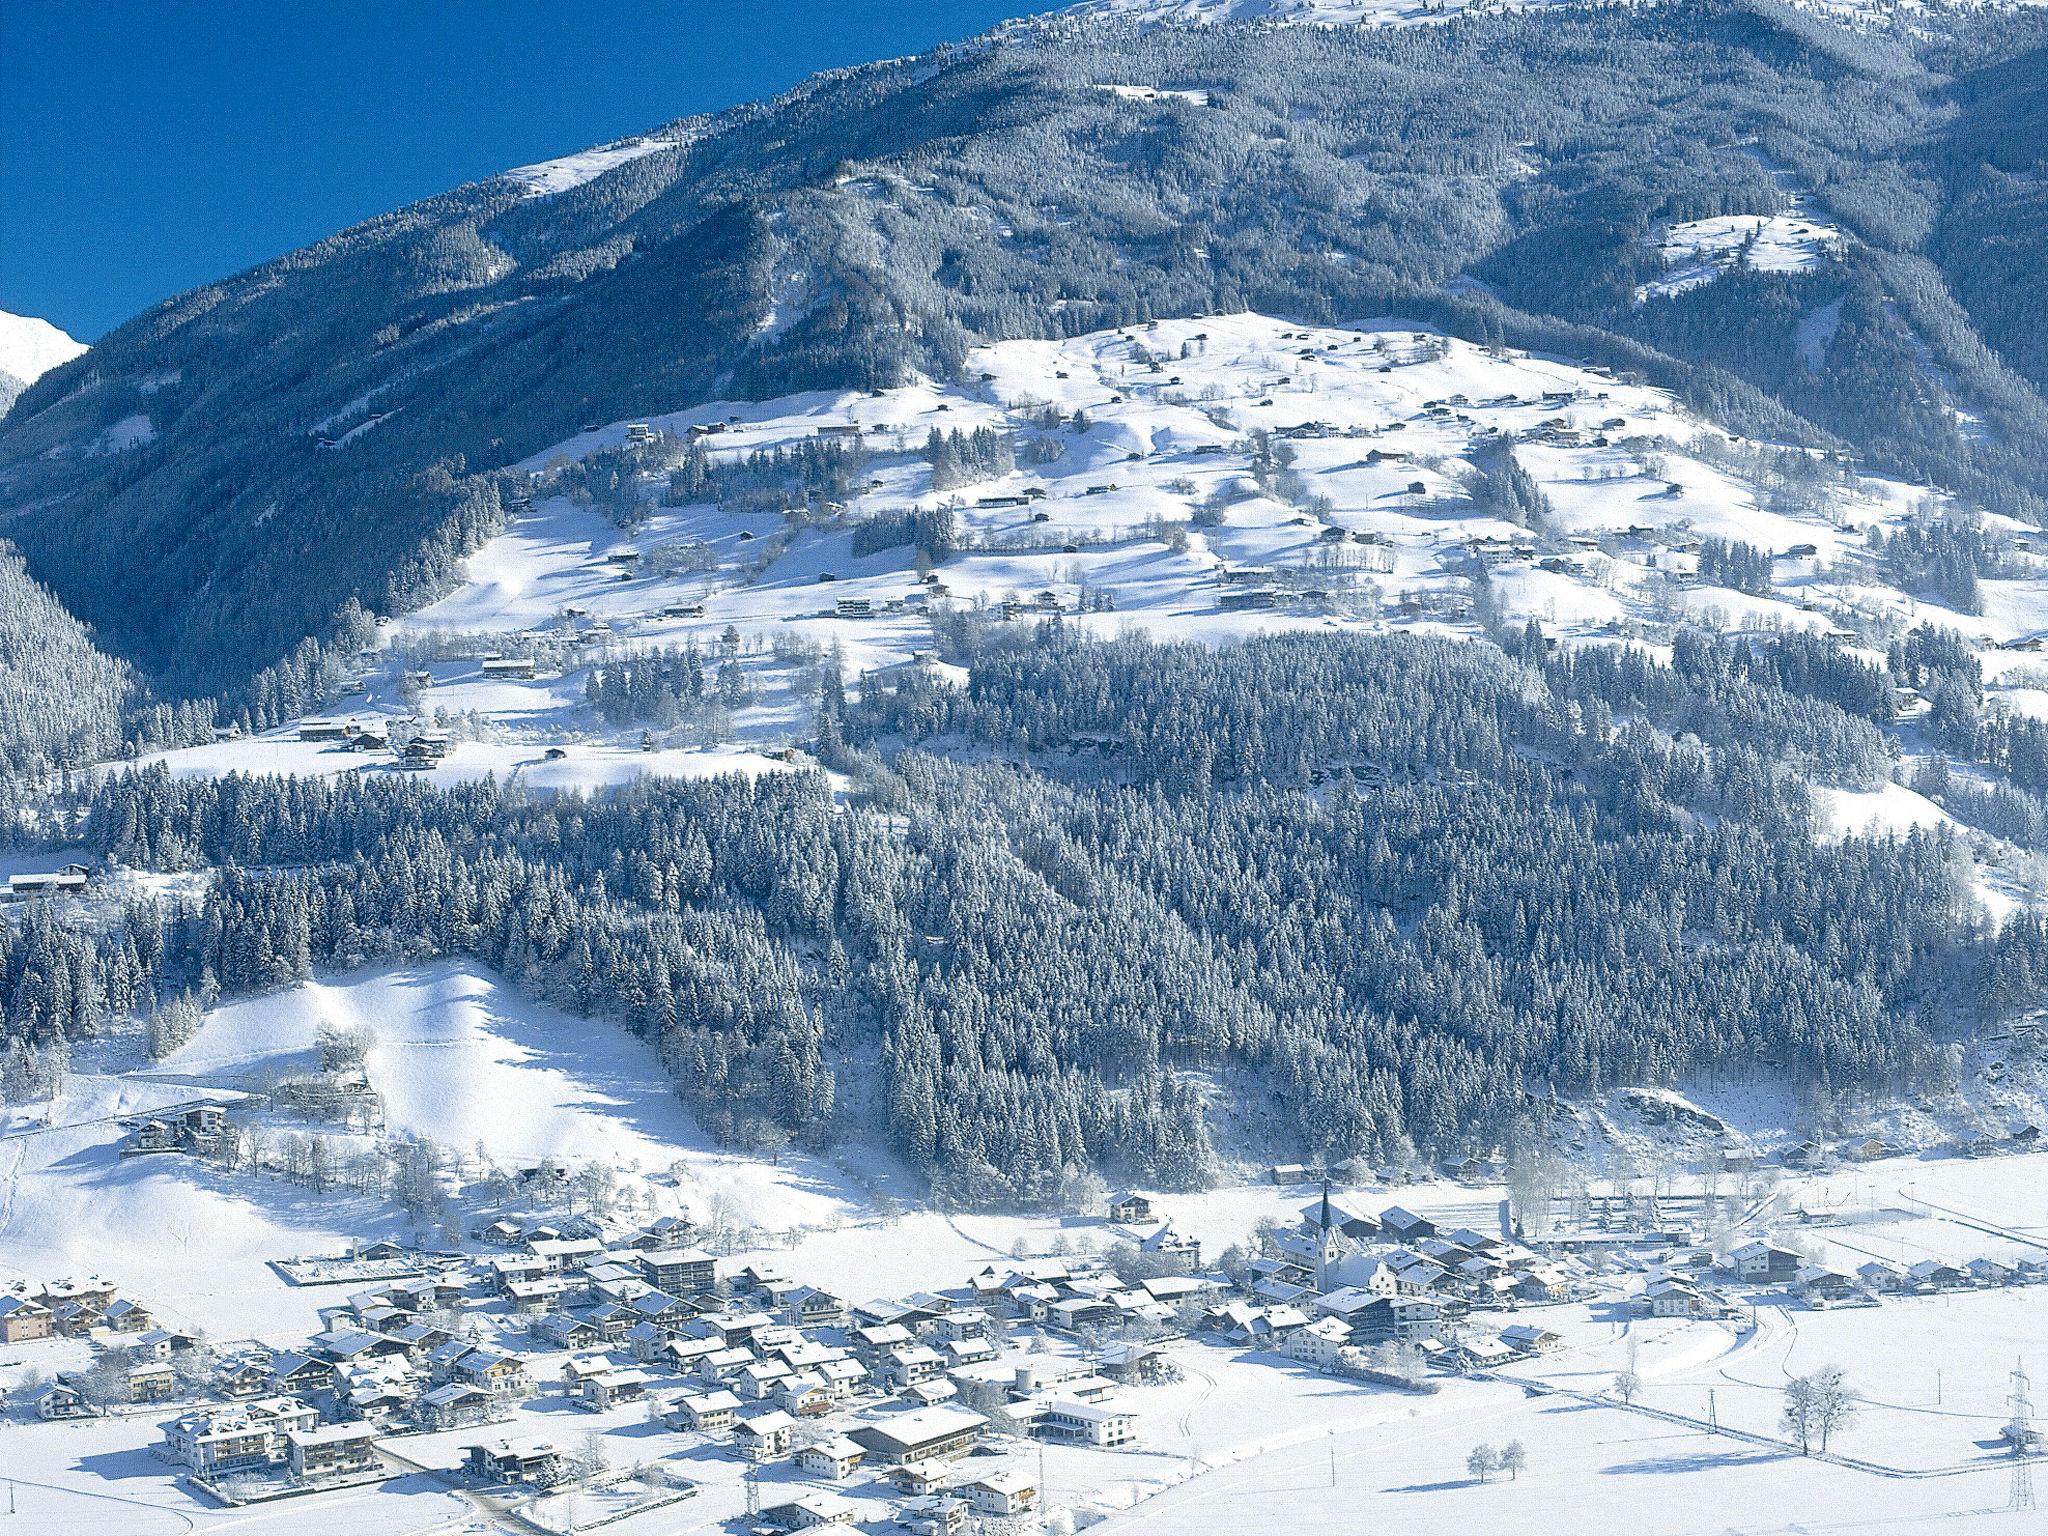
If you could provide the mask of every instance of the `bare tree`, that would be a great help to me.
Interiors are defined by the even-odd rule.
[[[1520,1471],[1525,1469],[1527,1460],[1525,1448],[1519,1440],[1512,1440],[1501,1448],[1499,1459],[1500,1468],[1509,1473],[1511,1480],[1517,1479]]]
[[[1813,1439],[1818,1431],[1819,1411],[1811,1378],[1799,1377],[1791,1380],[1786,1387],[1784,1404],[1781,1413],[1781,1428],[1799,1441],[1802,1454],[1809,1454]]]
[[[1490,1475],[1502,1467],[1501,1453],[1492,1446],[1483,1443],[1474,1447],[1468,1456],[1466,1464],[1468,1471],[1482,1484],[1488,1481]]]
[[[1640,1394],[1643,1384],[1637,1370],[1638,1342],[1632,1334],[1627,1341],[1626,1361],[1623,1370],[1617,1374],[1614,1383],[1614,1394],[1626,1404],[1630,1404]]]
[[[1819,1451],[1826,1454],[1832,1436],[1852,1423],[1858,1408],[1858,1394],[1849,1387],[1844,1369],[1831,1363],[1788,1383],[1782,1419],[1783,1427],[1799,1439],[1803,1454],[1809,1454],[1817,1438]]]

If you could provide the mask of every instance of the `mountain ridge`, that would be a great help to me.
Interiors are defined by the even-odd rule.
[[[1935,276],[1891,267],[1890,186],[1938,126],[1922,98],[1943,80],[1900,39],[1845,39],[1776,6],[1699,5],[1474,19],[1423,33],[1242,27],[1161,30],[1127,47],[1128,28],[1062,20],[1088,46],[1031,45],[1029,28],[818,77],[771,101],[649,131],[666,142],[536,198],[509,173],[442,194],[156,308],[102,340],[90,389],[51,379],[0,430],[0,526],[67,603],[171,694],[231,690],[355,600],[386,613],[431,597],[498,510],[495,470],[594,417],[807,387],[874,387],[955,370],[975,342],[1254,304],[1307,319],[1392,312],[1680,377],[1719,413],[1786,435],[1842,433],[1922,474],[1973,490],[2048,480],[2027,446],[2044,412],[2037,383],[1972,364],[1970,318]],[[1635,292],[1640,227],[1695,213],[1772,207],[1782,194],[1738,156],[1700,147],[1704,122],[1669,121],[1644,172],[1620,137],[1632,81],[1622,44],[1778,119],[1766,134],[1853,216],[1860,249],[1842,275],[1844,369],[1893,384],[1884,412],[1830,405],[1830,388],[1751,346],[1718,356],[1709,338],[1744,281],[1639,316],[1604,295]],[[2028,22],[1954,23],[1970,48],[2010,58]],[[1981,441],[1959,441],[1939,399],[1947,377],[1990,424]],[[1565,95],[1613,96],[1617,115],[1563,136]],[[1879,150],[1853,150],[1879,107],[1909,112]],[[143,600],[113,604],[99,575],[110,558]],[[1759,280],[1777,304],[1802,280]],[[1158,93],[1202,88],[1209,104]],[[1442,291],[1468,272],[1487,285]]]

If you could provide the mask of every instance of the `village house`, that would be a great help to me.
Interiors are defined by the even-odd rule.
[[[518,1356],[479,1347],[469,1350],[457,1359],[454,1370],[455,1379],[479,1386],[497,1395],[506,1397],[524,1395],[532,1389],[524,1360]]]
[[[1500,1330],[1499,1336],[1503,1344],[1523,1356],[1544,1353],[1556,1347],[1561,1341],[1559,1334],[1538,1325],[1516,1324]]]
[[[1103,1346],[1096,1354],[1095,1367],[1103,1377],[1120,1384],[1151,1384],[1177,1379],[1179,1372],[1164,1350],[1155,1345],[1135,1342],[1116,1342]]]
[[[1306,1232],[1333,1231],[1353,1240],[1364,1241],[1377,1237],[1381,1231],[1378,1219],[1352,1206],[1340,1196],[1326,1193],[1300,1208],[1300,1226]]]
[[[1008,1518],[1027,1514],[1037,1507],[1039,1492],[1035,1478],[1021,1470],[1001,1469],[962,1485],[959,1490],[976,1514],[995,1518]]]
[[[580,1382],[578,1405],[592,1411],[604,1411],[622,1403],[638,1401],[645,1397],[649,1378],[646,1372],[636,1367],[626,1367],[606,1371],[588,1376]]]
[[[0,1295],[0,1343],[10,1344],[32,1342],[50,1337],[55,1327],[52,1309],[37,1300],[18,1294]]]
[[[0,889],[0,901],[23,902],[50,896],[83,894],[89,886],[92,872],[87,865],[69,862],[59,869],[12,874]]]
[[[663,1418],[672,1428],[703,1433],[717,1432],[733,1428],[738,1418],[740,1399],[731,1390],[720,1389],[701,1393],[684,1393],[672,1400]]]
[[[1436,1300],[1416,1296],[1376,1297],[1350,1316],[1354,1340],[1361,1343],[1386,1341],[1392,1339],[1414,1339],[1434,1330],[1439,1325],[1443,1309]]]
[[[61,1375],[56,1379],[45,1383],[31,1392],[28,1401],[39,1418],[50,1421],[89,1417],[96,1411],[81,1388]]]
[[[1867,1290],[1878,1293],[1894,1292],[1908,1288],[1908,1280],[1905,1270],[1892,1262],[1881,1259],[1874,1259],[1858,1266],[1856,1273],[1857,1279]]]
[[[757,1463],[786,1456],[789,1452],[796,1423],[790,1414],[780,1409],[771,1409],[736,1421],[733,1427],[733,1444],[744,1458]]]
[[[835,1396],[820,1373],[813,1371],[791,1375],[778,1384],[773,1398],[783,1409],[800,1418],[816,1418],[829,1413],[835,1404]]]
[[[284,1465],[290,1459],[289,1433],[309,1431],[318,1423],[318,1413],[309,1405],[290,1397],[273,1397],[224,1408],[207,1409],[181,1416],[165,1426],[164,1438],[156,1448],[159,1457],[186,1466],[195,1476],[206,1478],[271,1469]]]
[[[168,1359],[130,1360],[123,1372],[129,1400],[139,1403],[162,1402],[176,1395],[178,1388],[176,1373]]]
[[[1336,1316],[1325,1316],[1290,1334],[1280,1345],[1280,1351],[1288,1358],[1321,1370],[1329,1370],[1335,1366],[1339,1352],[1351,1344],[1351,1326]]]
[[[112,1283],[98,1276],[88,1276],[81,1278],[65,1278],[49,1282],[35,1293],[36,1300],[53,1309],[67,1302],[82,1303],[97,1312],[104,1312],[116,1299],[116,1289]]]
[[[1107,1218],[1111,1223],[1124,1224],[1147,1223],[1154,1219],[1154,1209],[1150,1198],[1135,1192],[1125,1192],[1112,1198],[1107,1204]]]
[[[845,1304],[842,1299],[829,1292],[808,1286],[800,1286],[788,1293],[783,1302],[784,1315],[792,1325],[803,1328],[834,1327],[842,1323],[845,1316]]]
[[[1103,1448],[1127,1444],[1135,1432],[1135,1415],[1127,1410],[1065,1397],[1055,1397],[1042,1402],[1037,1421],[1040,1432],[1050,1438]]]
[[[1178,1234],[1170,1223],[1166,1223],[1139,1243],[1140,1252],[1155,1257],[1171,1274],[1192,1275],[1201,1267],[1201,1247],[1198,1239]]]
[[[1801,1294],[1811,1304],[1826,1304],[1850,1299],[1857,1294],[1857,1287],[1849,1276],[1820,1265],[1802,1264],[1795,1273],[1794,1282]]]
[[[413,1406],[412,1419],[422,1430],[439,1431],[474,1426],[510,1417],[510,1408],[504,1399],[480,1386],[467,1382],[451,1382],[424,1392]]]
[[[877,1362],[873,1372],[877,1378],[899,1389],[911,1387],[935,1377],[941,1373],[945,1363],[938,1353],[925,1344],[907,1344],[893,1348]]]
[[[1434,1223],[1399,1206],[1392,1206],[1383,1211],[1378,1218],[1379,1227],[1389,1239],[1400,1243],[1411,1244],[1436,1235],[1437,1229]]]
[[[380,1466],[373,1445],[379,1430],[369,1424],[337,1423],[287,1431],[288,1465],[293,1479],[304,1484],[356,1476]]]
[[[546,1487],[558,1480],[568,1460],[553,1443],[545,1440],[504,1440],[463,1447],[464,1467],[469,1475],[490,1482]]]
[[[759,1517],[760,1525],[773,1530],[800,1531],[853,1523],[858,1509],[851,1502],[837,1495],[822,1491],[803,1494],[793,1499],[763,1508]]]
[[[1695,1287],[1682,1280],[1666,1278],[1653,1281],[1631,1302],[1632,1308],[1656,1318],[1680,1317],[1685,1318],[1709,1315],[1710,1305],[1707,1298]]]
[[[988,1421],[983,1415],[958,1405],[945,1404],[893,1415],[857,1426],[849,1432],[853,1440],[880,1459],[893,1464],[954,1459],[969,1452],[986,1431]]]
[[[857,1469],[866,1453],[863,1447],[844,1435],[838,1435],[798,1451],[795,1459],[799,1468],[809,1474],[837,1481],[845,1479]]]
[[[710,1292],[715,1284],[715,1261],[711,1255],[695,1248],[669,1248],[641,1252],[638,1260],[645,1279],[658,1290],[674,1296]]]
[[[1791,1281],[1803,1262],[1796,1253],[1761,1241],[1753,1241],[1735,1249],[1729,1256],[1729,1266],[1739,1278],[1777,1282]]]

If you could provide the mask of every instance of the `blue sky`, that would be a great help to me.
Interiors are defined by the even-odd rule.
[[[232,273],[364,218],[485,174],[774,92],[818,70],[918,51],[940,40],[970,36],[1013,14],[1056,8],[1049,0],[669,0],[665,3],[594,0],[346,0],[320,5],[300,0],[0,0],[0,308],[45,317],[87,341],[171,293]]]

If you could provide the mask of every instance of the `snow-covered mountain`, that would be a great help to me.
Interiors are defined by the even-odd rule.
[[[1550,8],[1573,0],[1084,0],[1061,14],[1080,17],[1127,20],[1149,25],[1208,26],[1235,23],[1291,24],[1329,26],[1372,25],[1408,25],[1439,21],[1464,12],[1500,12]]]
[[[1328,0],[1283,13],[1277,0],[1122,11],[1205,25],[1112,25],[1108,8],[1003,28],[971,43],[818,77],[774,99],[482,179],[156,309],[94,343],[92,388],[38,392],[0,428],[0,512],[33,571],[114,652],[174,694],[228,693],[331,626],[352,595],[383,612],[415,606],[454,578],[452,556],[495,519],[495,475],[585,424],[735,400],[949,378],[973,348],[1013,337],[1076,335],[1138,319],[1256,310],[1301,321],[1410,317],[1458,334],[1635,369],[1741,431],[1852,447],[1876,468],[1942,485],[2004,512],[2048,489],[2048,332],[2022,294],[2048,234],[2037,216],[2039,103],[2019,88],[2042,51],[2025,22],[1943,8],[1917,27],[1852,34],[1789,9],[1694,0],[1651,7],[1557,6],[1532,19],[1468,13],[1455,27],[1265,25],[1275,17],[1431,19],[1440,9]],[[1969,47],[1944,50],[1938,34],[1975,28]]]
[[[42,319],[0,311],[0,415],[4,415],[21,393],[46,372],[84,353],[88,348],[56,326]]]
[[[1443,21],[1462,14],[1495,14],[1593,4],[1597,0],[1082,0],[1058,15],[1131,21],[1144,25],[1203,26],[1243,23],[1337,27],[1350,26],[1401,26]],[[1879,21],[1926,9],[1920,0],[1786,0],[1790,5],[1851,23]],[[1976,10],[2018,9],[2041,4],[2044,0],[1980,0]]]

